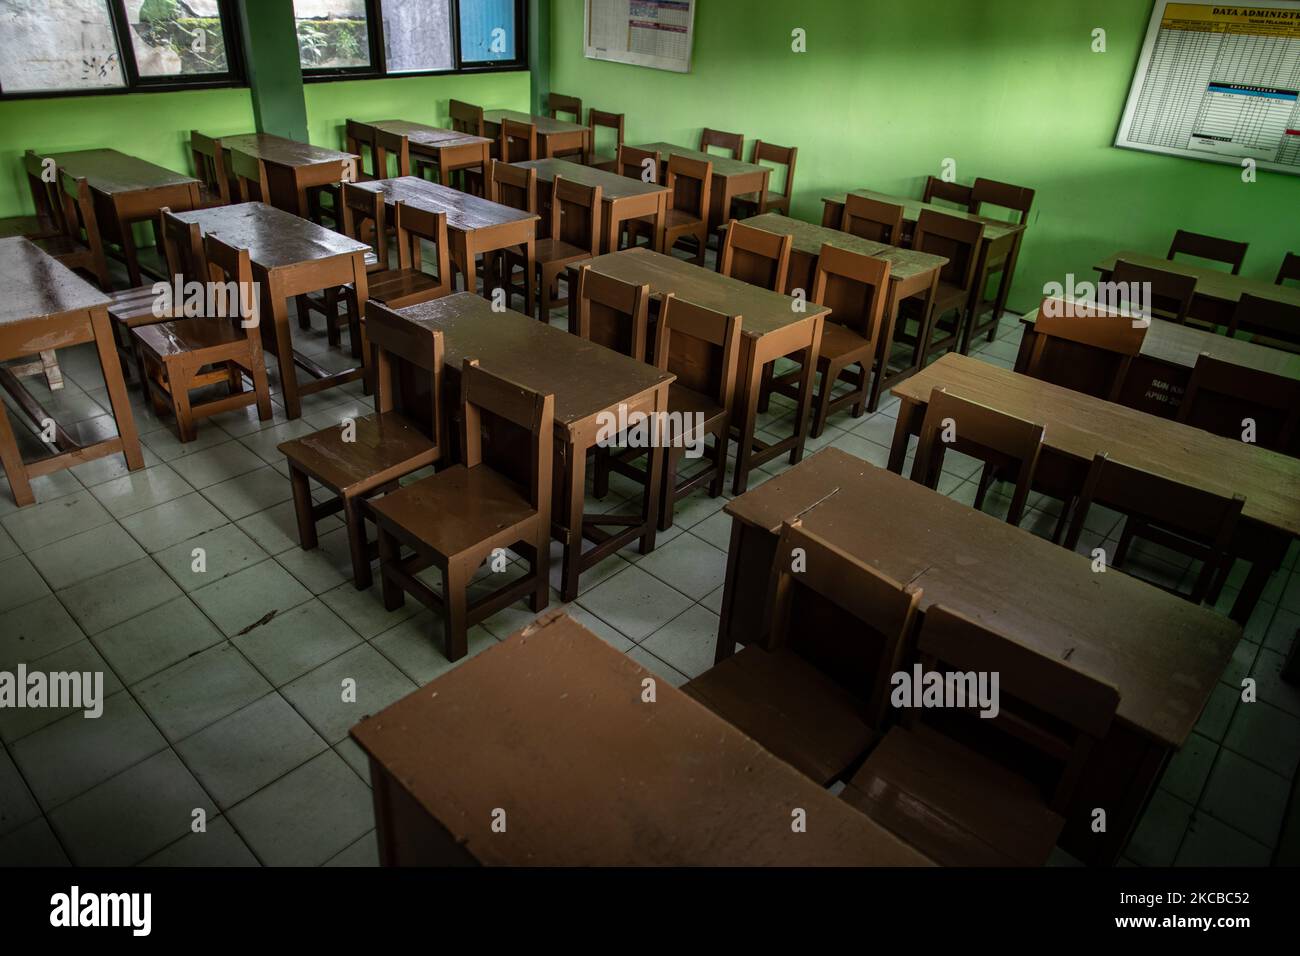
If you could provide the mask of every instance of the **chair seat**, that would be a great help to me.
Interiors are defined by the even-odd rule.
[[[437,278],[421,271],[409,269],[383,271],[375,273],[368,278],[368,298],[387,303],[432,292],[438,289],[440,284]]]
[[[455,555],[493,542],[502,533],[517,527],[536,515],[536,510],[514,483],[483,464],[473,468],[457,465],[407,485],[370,503],[376,515],[399,527],[432,551],[445,556]]]
[[[698,226],[702,221],[699,217],[679,209],[671,208],[666,211],[663,222],[666,229],[684,228]]]
[[[847,357],[868,351],[871,347],[871,343],[853,330],[832,321],[826,321],[823,325],[823,330],[819,354],[819,358],[843,361]]]
[[[547,238],[536,240],[535,245],[535,260],[540,265],[559,262],[565,262],[581,258],[590,258],[592,252],[562,240]]]
[[[294,465],[344,496],[359,494],[431,463],[436,449],[433,443],[415,424],[396,411],[355,418],[355,433],[352,441],[344,441],[342,428],[338,426],[327,427],[308,435],[281,443],[277,448]]]
[[[844,794],[846,800],[941,865],[962,866],[1039,866],[1046,862],[1064,826],[1064,818],[1048,809],[1032,782],[952,740],[920,726],[913,730],[894,727],[853,777]]]
[[[164,358],[247,342],[247,335],[230,320],[218,318],[189,318],[142,325],[132,328],[132,333],[140,345],[160,358]]]
[[[199,206],[202,208],[210,208],[222,206],[228,204],[228,201],[222,198],[220,192],[205,184],[200,184],[199,191]]]
[[[758,190],[736,195],[732,197],[732,202],[739,202],[759,207],[762,196]],[[787,202],[787,197],[783,194],[768,190],[765,194],[767,206],[784,206]]]
[[[110,293],[111,300],[108,310],[110,318],[131,328],[141,325],[156,323],[172,317],[167,315],[161,316],[154,316],[154,307],[159,297],[154,293],[152,284]]]
[[[835,779],[871,746],[877,735],[864,719],[865,704],[803,659],[788,651],[770,652],[751,644],[682,687],[684,691],[790,764],[823,786]]]

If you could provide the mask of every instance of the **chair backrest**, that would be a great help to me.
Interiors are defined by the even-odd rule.
[[[945,453],[949,448],[1007,470],[1015,469],[1015,488],[1006,521],[1019,525],[1032,483],[1042,445],[1044,430],[1042,425],[1012,416],[980,403],[962,398],[938,387],[931,392],[921,427],[918,446],[910,479],[936,490]]]
[[[948,203],[968,212],[972,210],[974,203],[973,188],[932,176],[927,176],[922,198],[923,202],[930,203],[938,201]]]
[[[839,228],[843,231],[874,241],[900,246],[903,238],[904,206],[888,203],[850,193],[846,198]]]
[[[345,121],[345,143],[347,151],[358,157],[355,179],[361,181],[386,177],[386,169],[381,161],[377,146],[378,129],[368,124],[349,119]],[[367,158],[371,167],[366,169]]]
[[[908,651],[922,590],[898,583],[805,527],[797,518],[782,524],[768,589],[769,650],[787,649],[797,654],[866,703],[865,718],[870,725],[881,728],[888,712],[890,680]]]
[[[785,293],[793,236],[775,234],[742,223],[732,218],[727,227],[726,236],[717,261],[717,272],[775,292]]]
[[[600,186],[587,186],[557,175],[553,178],[551,192],[549,234],[552,239],[559,240],[587,251],[594,257],[599,253],[602,207],[602,190]]]
[[[605,346],[639,361],[645,361],[646,357],[650,289],[648,284],[634,285],[600,273],[584,265],[579,272],[576,291],[577,298],[572,333]]]
[[[756,140],[751,149],[751,164],[758,165],[772,163],[784,168],[784,180],[781,195],[787,198],[791,198],[798,151],[798,147],[785,147]],[[766,195],[760,195],[760,212],[766,212]]]
[[[664,185],[670,190],[672,207],[701,219],[706,219],[708,214],[712,173],[712,163],[693,159],[673,153],[669,158]]]
[[[1271,299],[1259,297],[1249,293],[1243,293],[1234,311],[1227,334],[1234,336],[1240,331],[1256,337],[1261,337],[1291,351],[1300,350],[1300,307]]]
[[[924,671],[977,677],[982,674],[997,674],[997,716],[985,717],[975,714],[980,705],[967,694],[968,708],[943,710],[944,723],[954,730],[957,723],[970,732],[1005,734],[1037,757],[1040,766],[1045,756],[1053,769],[1044,780],[1041,770],[1030,775],[1046,786],[1046,803],[1058,813],[1068,809],[1096,741],[1107,735],[1121,696],[1117,688],[1077,670],[1064,660],[1041,653],[994,631],[960,613],[937,604],[926,610],[917,643]],[[970,682],[953,683],[969,691]]]
[[[970,211],[976,214],[987,215],[983,207],[989,205],[1012,211],[1018,214],[1018,222],[1022,225],[1027,223],[1035,194],[1034,189],[977,177],[972,187],[971,196]]]
[[[1171,243],[1167,257],[1171,262],[1179,254],[1187,255],[1228,265],[1233,276],[1240,273],[1249,244],[1178,229]]]
[[[496,160],[491,160],[488,172],[488,196],[491,201],[530,213],[537,213],[537,169],[520,167]]]
[[[374,137],[376,178],[384,179],[389,178],[389,157],[395,160],[396,169],[395,176],[409,176],[411,171],[409,141],[406,135],[393,133],[380,128],[374,128]]]
[[[1187,276],[1122,260],[1117,260],[1108,280],[1116,291],[1120,300],[1130,305],[1134,305],[1129,296],[1130,290],[1140,287],[1144,291],[1139,294],[1146,300],[1142,303],[1156,316],[1181,324],[1185,322],[1195,293],[1196,281],[1195,276]]]
[[[345,181],[342,185],[340,202],[343,234],[362,242],[371,241],[380,267],[388,268],[388,226],[384,193],[380,190],[365,188]]]
[[[1289,252],[1284,256],[1275,280],[1275,284],[1283,285],[1288,281],[1300,282],[1300,254]]]
[[[262,159],[233,148],[229,151],[231,159],[231,172],[237,179],[239,190],[239,197],[240,202],[255,201],[268,202],[267,179],[265,163]]]
[[[174,277],[179,275],[184,282],[195,281],[202,282],[209,274],[202,231],[198,222],[188,222],[173,214],[168,207],[163,207],[159,212],[160,235],[169,272]]]
[[[102,284],[108,281],[107,262],[97,221],[93,200],[87,180],[83,177],[76,177],[59,166],[57,173],[57,181],[62,200],[63,215],[68,237],[82,244],[88,249],[91,261],[89,268]]]
[[[537,136],[535,124],[518,122],[507,118],[502,120],[500,125],[499,144],[500,157],[502,161],[509,163],[533,160],[537,159]]]
[[[1272,373],[1235,365],[1202,353],[1198,359],[1179,406],[1178,421],[1222,436],[1240,440],[1249,432],[1256,444],[1274,451],[1290,454],[1294,452],[1300,431],[1300,381]]]
[[[231,200],[230,178],[227,172],[223,147],[220,139],[208,137],[193,129],[190,135],[190,145],[195,175],[211,194],[219,198],[220,202],[228,204]]]
[[[615,159],[624,143],[625,123],[625,114],[608,112],[591,107],[588,111],[588,125],[589,129],[588,148],[585,158],[585,163],[592,164],[598,155],[597,148],[597,129],[611,129],[615,131],[616,137],[613,154]]]
[[[484,136],[484,111],[482,107],[462,101],[451,99],[449,103],[449,115],[452,128],[456,131],[482,137]]]
[[[573,117],[572,122],[582,124],[582,102],[580,98],[565,95],[552,92],[547,94],[548,114],[552,119],[559,119],[561,113]]]
[[[485,461],[484,446],[485,425],[491,443],[493,436],[500,433],[493,425],[492,418],[516,427],[501,429],[512,436],[523,432],[528,438],[522,491],[539,514],[539,520],[548,526],[551,500],[554,436],[554,395],[539,393],[483,368],[477,359],[465,358],[461,371],[461,391],[462,423],[461,445],[465,467],[472,468],[485,464],[495,467],[491,460]],[[490,421],[483,421],[486,412]]]
[[[452,291],[452,277],[449,262],[450,256],[445,211],[433,212],[399,202],[394,204],[393,215],[399,259],[399,268],[422,272],[422,241],[432,242],[436,247],[437,265],[436,275],[439,282],[439,295],[445,295]]]
[[[25,151],[23,160],[25,173],[38,221],[49,228],[51,232],[66,233],[67,229],[64,219],[64,210],[57,180],[57,171],[53,176],[46,172],[46,160],[31,149]]]
[[[709,153],[711,147],[717,147],[725,150],[733,160],[741,160],[743,155],[743,146],[744,138],[742,134],[733,133],[707,128],[703,128],[701,132],[699,152]]]
[[[916,250],[947,257],[949,261],[941,270],[941,278],[963,290],[968,290],[973,286],[985,225],[975,220],[948,215],[926,208],[919,214],[912,245]]]
[[[811,295],[812,302],[832,309],[826,320],[850,329],[872,344],[871,355],[881,330],[892,265],[888,261],[824,244],[819,254]]]
[[[660,176],[660,153],[623,145],[618,148],[617,159],[617,173],[623,176],[657,184]]]
[[[676,374],[678,385],[707,396],[721,407],[730,410],[734,395],[739,356],[740,315],[729,315],[689,303],[670,294],[662,298],[656,333],[654,366]]]
[[[442,330],[415,327],[380,303],[371,300],[366,306],[367,326],[375,360],[375,408],[381,414],[396,410],[410,421],[418,425],[423,433],[432,439],[438,458],[444,446],[443,397],[444,339]]]
[[[1132,359],[1139,354],[1148,328],[1147,324],[1135,324],[1131,316],[1094,306],[1049,298],[1044,300],[1035,323],[1036,336],[1024,372],[1029,376],[1111,401],[1118,401],[1126,381]]]
[[[207,263],[209,280],[213,283],[209,295],[215,298],[216,314],[208,314],[208,318],[230,320],[238,325],[259,350],[261,346],[260,325],[260,298],[257,287],[254,283],[249,250],[225,244],[217,235],[209,233],[203,238],[204,256]]]

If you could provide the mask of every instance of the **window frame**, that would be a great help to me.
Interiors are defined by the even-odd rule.
[[[510,60],[464,61],[461,54],[460,29],[460,0],[449,0],[453,66],[449,69],[389,72],[386,59],[381,0],[364,0],[365,13],[367,20],[371,62],[368,67],[334,68],[301,68],[304,83],[381,79],[399,79],[415,77],[508,72],[528,70],[528,0],[514,0],[516,57]]]
[[[140,75],[129,21],[124,0],[105,0],[124,79],[122,86],[56,90],[7,92],[0,84],[0,101],[11,100],[134,94],[154,92],[171,92],[200,89],[248,87],[243,54],[242,25],[235,0],[217,0],[227,60],[227,70],[223,73],[198,74],[152,77]]]

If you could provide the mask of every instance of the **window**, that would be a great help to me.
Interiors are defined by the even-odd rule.
[[[6,95],[166,89],[194,85],[234,85],[242,81],[235,54],[233,58],[225,38],[233,35],[233,12],[226,0],[0,0],[0,92]]]
[[[524,0],[294,0],[301,64],[307,79],[349,78],[523,68]]]

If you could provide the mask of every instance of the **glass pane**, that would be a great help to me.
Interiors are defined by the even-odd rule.
[[[370,65],[369,36],[365,0],[293,0],[301,65],[305,70],[365,67]]]
[[[464,62],[478,62],[516,59],[515,14],[515,0],[460,0],[460,15],[461,57]]]
[[[141,77],[163,77],[223,73],[228,70],[227,55],[217,0],[130,0],[126,0],[125,6],[130,26],[130,33],[138,72]]]
[[[381,0],[387,73],[447,70],[454,69],[451,26],[450,0]]]
[[[122,87],[125,83],[107,3],[84,0],[0,0],[0,84],[6,93]]]

